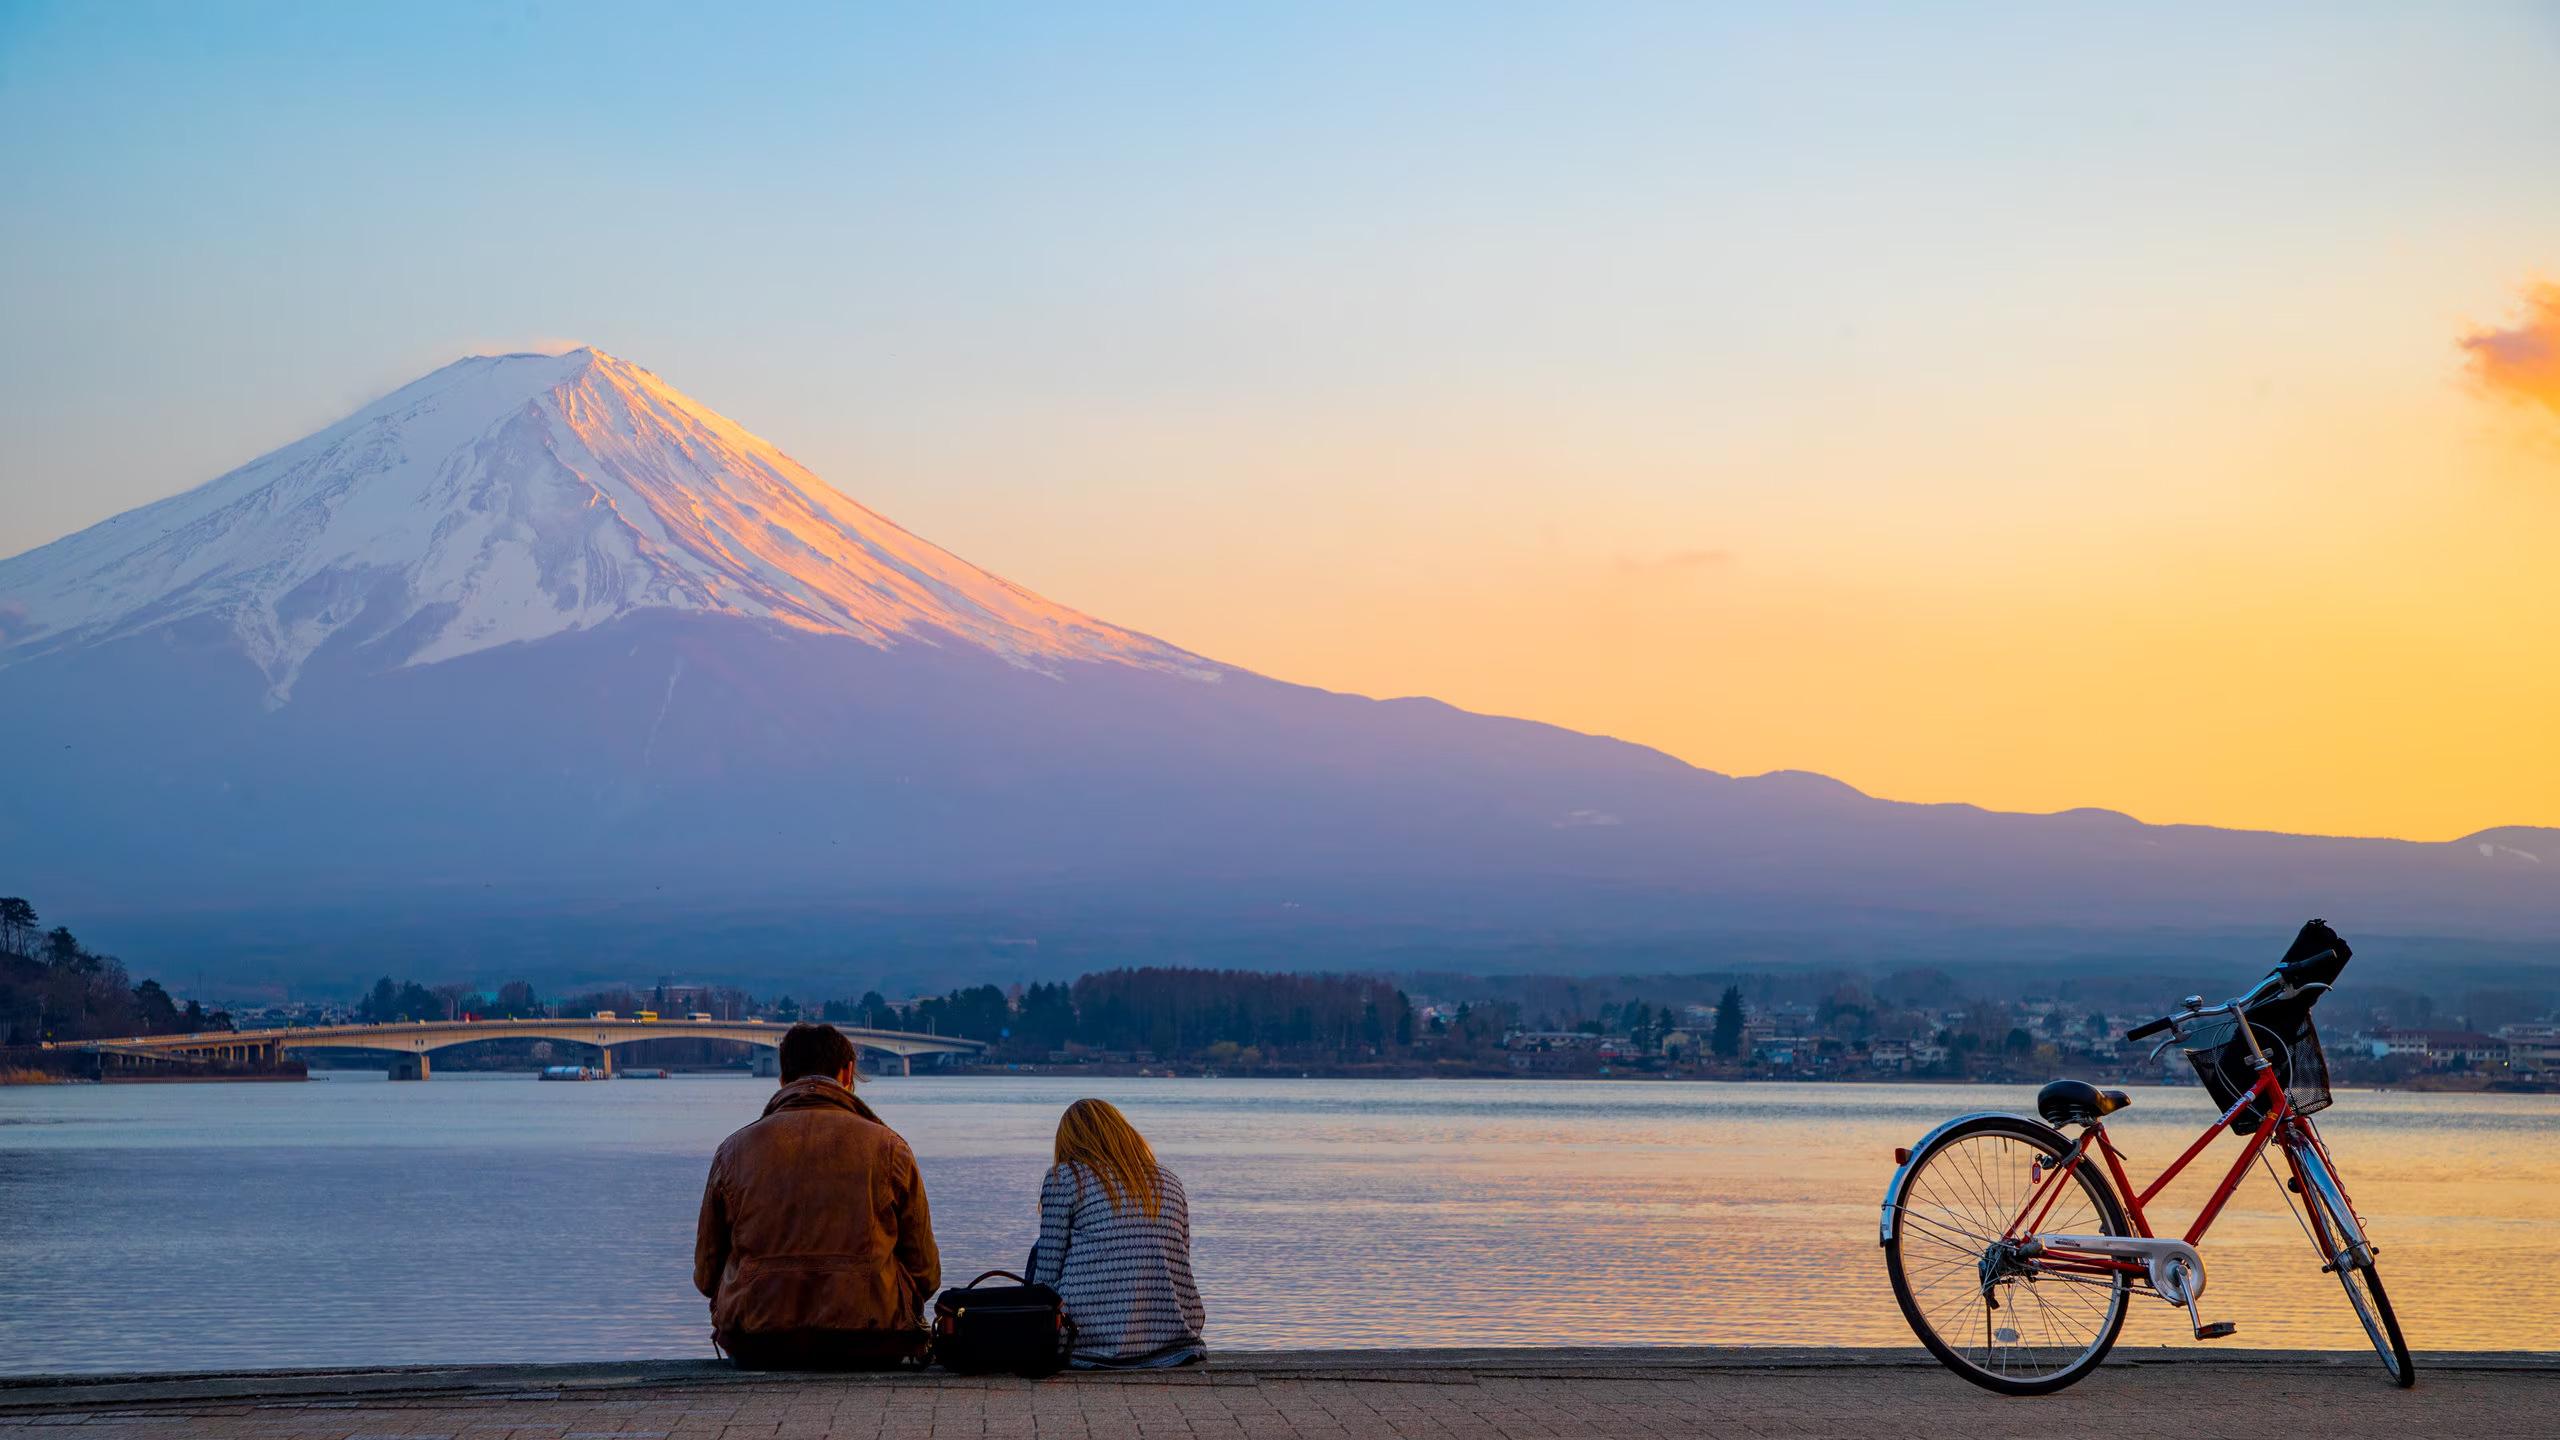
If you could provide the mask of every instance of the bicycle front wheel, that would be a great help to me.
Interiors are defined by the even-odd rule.
[[[2105,1358],[2124,1322],[2130,1286],[2126,1279],[2061,1273],[2016,1256],[2003,1237],[2039,1190],[2039,1162],[2048,1167],[2069,1148],[2058,1132],[2016,1116],[1984,1116],[1954,1125],[1925,1144],[1907,1163],[1886,1245],[1889,1278],[1901,1309],[1918,1338],[1945,1367],[1978,1386],[2008,1395],[2033,1395],[2054,1392],[2084,1377]],[[2076,1166],[2042,1228],[2047,1233],[2130,1234],[2119,1200],[2092,1166]]]
[[[2324,1265],[2338,1275],[2358,1319],[2395,1386],[2409,1389],[2414,1383],[2414,1366],[2396,1315],[2373,1262],[2371,1246],[2321,1150],[2306,1145],[2295,1152],[2301,1175],[2309,1182],[2303,1188],[2314,1238],[2324,1254]]]

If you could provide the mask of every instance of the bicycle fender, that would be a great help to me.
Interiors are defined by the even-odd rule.
[[[1894,1237],[1897,1217],[1913,1163],[1926,1154],[1932,1145],[1952,1130],[1969,1123],[1989,1119],[2015,1121],[2050,1135],[2059,1147],[2067,1149],[2072,1142],[2057,1129],[2038,1118],[2007,1112],[1971,1112],[1948,1120],[1929,1132],[1906,1152],[1908,1158],[1897,1167],[1882,1200],[1879,1230],[1879,1246],[1889,1245]]]

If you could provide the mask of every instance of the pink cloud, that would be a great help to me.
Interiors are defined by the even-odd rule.
[[[2467,355],[2471,372],[2487,389],[2516,401],[2537,404],[2560,415],[2560,284],[2544,283],[2529,288],[2524,297],[2524,315],[2510,327],[2478,329],[2458,341]]]

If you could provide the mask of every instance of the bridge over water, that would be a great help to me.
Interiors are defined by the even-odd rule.
[[[273,1066],[289,1051],[342,1050],[391,1052],[393,1079],[424,1079],[431,1075],[430,1055],[442,1049],[496,1039],[550,1040],[594,1048],[602,1057],[600,1068],[611,1074],[615,1048],[665,1039],[714,1039],[740,1042],[766,1050],[777,1049],[786,1026],[757,1021],[614,1019],[469,1019],[148,1036],[80,1043],[106,1063],[144,1065],[173,1058],[247,1067]],[[897,1058],[901,1073],[908,1073],[914,1055],[979,1054],[984,1043],[960,1038],[836,1025],[861,1050]]]

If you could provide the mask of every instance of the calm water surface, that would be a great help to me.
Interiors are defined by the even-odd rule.
[[[950,1282],[1022,1260],[1054,1121],[1066,1101],[1091,1093],[1120,1103],[1187,1182],[1213,1347],[1617,1343],[1908,1344],[1875,1243],[1877,1207],[1896,1147],[1961,1111],[2031,1106],[2032,1090],[1971,1086],[911,1078],[868,1083],[863,1094],[918,1150]],[[690,1288],[691,1233],[707,1158],[721,1136],[755,1116],[772,1082],[723,1077],[560,1085],[519,1077],[449,1075],[407,1086],[343,1071],[311,1084],[0,1088],[0,1374],[709,1355],[705,1304]],[[2560,1097],[2344,1093],[2321,1122],[2382,1247],[2382,1269],[2417,1349],[2560,1348]],[[2335,1281],[2320,1274],[2271,1181],[2258,1175],[2208,1238],[2207,1317],[2238,1321],[2241,1344],[2348,1347],[2363,1343]],[[2112,1129],[2145,1176],[2212,1118],[2200,1090],[2147,1090]],[[2186,1343],[2182,1312],[2139,1300],[2122,1344]],[[2154,1212],[2184,1220],[2220,1173],[2200,1165]]]

